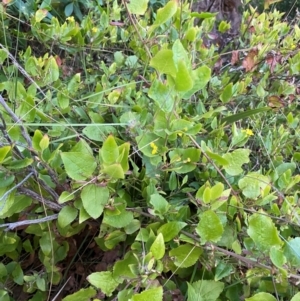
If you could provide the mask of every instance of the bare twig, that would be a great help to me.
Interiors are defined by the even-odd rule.
[[[32,191],[29,189],[23,187],[19,187],[18,190],[19,193],[22,194],[26,195],[34,199],[43,204],[45,204],[45,206],[55,211],[60,211],[62,208],[62,206],[58,204],[46,199],[42,197],[38,194],[37,193]]]
[[[21,226],[34,224],[38,224],[40,223],[49,221],[57,219],[58,215],[59,214],[55,214],[53,215],[47,216],[39,219],[31,220],[26,220],[17,222],[2,224],[1,223],[0,228],[6,228],[5,231],[13,230],[14,229]]]
[[[21,130],[22,134],[28,145],[30,148],[32,145],[32,143],[30,137],[26,131],[26,130],[22,124],[21,120],[17,117],[17,116],[6,103],[3,97],[0,94],[0,103],[4,108],[9,115],[10,115],[14,122],[20,125]]]
[[[34,173],[29,173],[23,180],[7,191],[0,197],[0,202],[4,202],[3,203],[0,208],[0,212],[3,209],[6,203],[6,200],[9,194],[13,191],[19,187],[30,178],[33,174]]]

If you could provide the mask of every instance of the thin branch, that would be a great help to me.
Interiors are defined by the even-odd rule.
[[[39,219],[31,220],[26,220],[17,222],[2,224],[1,223],[0,228],[2,228],[6,227],[5,231],[13,230],[14,229],[21,226],[34,224],[38,224],[40,223],[49,221],[54,220],[58,218],[58,214],[54,214],[54,215],[47,216]]]
[[[23,180],[7,191],[0,197],[0,202],[4,202],[3,203],[0,208],[0,210],[1,212],[4,207],[6,203],[6,200],[9,194],[13,191],[19,187],[30,178],[33,174],[34,173],[29,173]]]
[[[26,141],[29,147],[33,146],[32,145],[32,143],[30,137],[26,131],[26,130],[22,124],[21,120],[17,117],[17,116],[6,103],[3,97],[0,94],[0,103],[4,108],[6,111],[11,117],[14,121],[15,123],[19,124],[21,129],[22,135]]]
[[[62,206],[58,204],[46,199],[42,197],[38,194],[37,193],[32,191],[29,189],[23,187],[19,187],[18,190],[19,193],[25,195],[26,195],[34,199],[43,204],[45,204],[45,206],[55,211],[60,211],[62,208]]]

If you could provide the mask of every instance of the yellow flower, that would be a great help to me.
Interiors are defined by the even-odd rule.
[[[157,154],[158,150],[158,149],[157,145],[153,142],[152,143],[151,141],[150,146],[152,149],[152,153],[151,151],[152,155],[153,155]]]
[[[93,27],[92,30],[93,33],[97,33],[98,32],[98,28],[97,27]]]
[[[186,161],[189,162],[191,162],[191,159],[188,157]]]
[[[242,132],[246,133],[247,136],[253,136],[254,134],[252,130],[250,129],[243,129]]]
[[[73,16],[70,16],[65,19],[71,22],[74,22],[75,20]]]

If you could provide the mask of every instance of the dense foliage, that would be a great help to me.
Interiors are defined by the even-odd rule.
[[[187,3],[135,0],[119,2],[115,1],[23,1],[1,2],[0,97],[0,300],[62,300],[66,301],[103,300],[186,300],[190,301],[241,300],[255,301],[300,300],[299,283],[300,254],[299,165],[300,31],[297,17],[289,24],[276,9],[260,14],[250,5],[245,7],[240,37],[230,44],[221,46],[210,40],[215,14],[191,12]],[[231,26],[224,21],[218,25],[221,32],[226,32]],[[195,17],[202,21],[194,26]]]

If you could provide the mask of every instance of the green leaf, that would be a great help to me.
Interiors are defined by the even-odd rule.
[[[224,89],[221,95],[220,96],[221,101],[224,103],[226,103],[230,101],[232,97],[233,93],[232,89],[233,87],[233,83],[229,83]]]
[[[199,259],[201,254],[202,254],[203,250],[200,248],[190,244],[183,244],[176,248],[172,249],[169,253],[170,257],[174,257],[174,264],[180,268],[187,268],[194,265]]]
[[[112,178],[117,179],[123,179],[125,178],[124,171],[120,163],[116,163],[108,166],[105,166],[101,171],[106,174]]]
[[[200,220],[196,229],[196,231],[200,237],[202,243],[204,243],[208,241],[217,242],[221,239],[224,229],[219,217],[216,213],[210,210],[203,212],[199,217]]]
[[[95,184],[89,184],[82,189],[81,193],[81,197],[83,206],[86,211],[92,218],[97,219],[102,214],[104,206],[108,203],[109,197],[109,191],[107,187],[102,187],[98,186]]]
[[[9,152],[10,152],[11,148],[11,146],[4,146],[0,148],[0,163],[2,163],[6,157]]]
[[[249,163],[249,158],[250,150],[246,149],[238,149],[230,153],[223,155],[223,158],[228,161],[228,165],[224,165],[224,168],[229,175],[235,176],[241,174],[244,170],[240,167],[244,164]]]
[[[195,93],[199,91],[205,87],[207,85],[211,78],[211,69],[205,65],[202,66],[192,71],[191,75],[194,84],[192,88],[183,95],[184,99],[188,99]]]
[[[223,279],[225,277],[229,276],[232,272],[234,270],[232,265],[224,262],[222,261],[220,261],[217,265],[215,273],[214,280],[217,281]]]
[[[91,300],[89,299],[95,297],[97,292],[93,288],[89,287],[90,288],[82,289],[81,289],[75,293],[68,296],[62,299],[62,301],[78,301]]]
[[[183,222],[171,221],[173,222],[169,222],[163,225],[158,229],[157,234],[162,233],[165,242],[167,242],[171,240],[176,236],[177,236],[180,230],[184,228],[187,224]]]
[[[221,165],[225,165],[224,166],[229,164],[229,162],[225,159],[219,155],[215,153],[209,152],[211,151],[206,151],[206,154],[215,162]]]
[[[220,182],[218,183],[211,188],[210,192],[211,196],[211,200],[213,201],[221,197],[222,194],[224,190],[224,185]]]
[[[113,295],[112,294],[118,286],[119,284],[113,277],[112,272],[108,271],[104,271],[106,272],[97,272],[90,274],[87,278],[88,282],[94,286],[99,289],[101,289],[102,292],[109,297]]]
[[[62,208],[58,215],[58,223],[61,228],[64,228],[71,224],[76,218],[78,214],[78,210],[75,208],[67,205]]]
[[[254,172],[250,172],[246,176],[239,180],[238,185],[244,195],[249,198],[256,199],[265,189],[269,184],[270,186],[270,178],[259,173]]]
[[[110,215],[104,214],[103,223],[104,223],[116,228],[121,228],[125,227],[131,223],[133,219],[133,213],[125,210],[123,210],[117,215]]]
[[[175,102],[173,95],[174,94],[173,89],[163,83],[157,79],[155,79],[152,83],[150,88],[148,92],[148,96],[155,101],[159,108],[166,113],[171,112],[174,106]]]
[[[150,252],[152,252],[153,256],[156,260],[162,259],[165,253],[165,248],[164,239],[162,233],[159,233],[155,240],[151,246],[150,248]]]
[[[300,293],[299,291],[296,295],[295,294],[291,300],[292,301],[300,301]]]
[[[118,147],[119,149],[119,153],[121,157],[122,158],[118,158],[118,162],[120,163],[124,173],[126,173],[129,169],[129,165],[128,161],[129,157],[130,143],[126,142],[128,143],[124,143]]]
[[[249,298],[246,298],[245,301],[276,301],[276,298],[270,294],[269,293],[261,292],[260,292]]]
[[[58,204],[59,203],[61,204],[71,200],[74,199],[74,194],[73,192],[63,191],[58,200]]]
[[[130,279],[135,278],[136,275],[135,275],[129,267],[133,265],[138,265],[139,263],[137,258],[135,254],[134,255],[131,251],[127,253],[126,252],[125,258],[116,262],[113,267],[113,276],[116,280],[119,279],[121,281],[128,278]]]
[[[160,51],[156,53],[156,55],[152,58],[149,65],[156,69],[159,73],[171,75],[171,76],[175,77],[176,75],[177,70],[173,60],[173,51],[169,49],[161,49]]]
[[[152,204],[154,208],[154,212],[156,212],[162,215],[168,212],[169,208],[170,208],[170,204],[166,201],[167,200],[160,195],[158,194],[152,194],[150,198],[150,204]]]
[[[9,163],[7,166],[9,169],[21,169],[26,167],[30,165],[32,165],[33,161],[34,160],[30,158],[26,158],[21,160],[16,160]]]
[[[247,110],[243,112],[232,115],[225,117],[221,120],[221,124],[225,123],[226,125],[231,124],[237,121],[246,119],[251,116],[264,112],[271,110],[271,108],[269,107],[264,107],[262,108],[255,109],[249,110]]]
[[[116,163],[119,156],[119,149],[115,140],[113,136],[111,135],[109,135],[107,139],[104,142],[100,152],[101,159],[102,159],[105,165],[112,165],[110,164]]]
[[[44,83],[45,85],[50,84],[58,80],[59,76],[59,70],[56,60],[52,55],[47,61],[46,65],[45,66],[43,75],[45,76],[44,79]]]
[[[161,286],[157,287],[146,290],[139,294],[133,296],[131,300],[134,301],[151,301],[149,300],[162,301],[163,299],[163,290]]]
[[[277,229],[274,224],[271,218],[265,215],[263,211],[260,210],[261,214],[257,213],[254,214],[249,217],[249,226],[247,231],[248,235],[252,238],[254,242],[261,251],[269,251],[271,247],[276,247],[280,248],[283,243],[279,237]]]
[[[144,15],[148,7],[148,4],[149,0],[131,0],[127,5],[130,12],[130,13],[138,15]]]
[[[175,87],[177,91],[182,92],[190,90],[193,86],[193,82],[190,72],[186,66],[186,64],[184,61],[180,61],[178,64],[178,70],[176,74],[175,83]]]
[[[68,175],[73,179],[79,181],[85,180],[92,175],[97,166],[97,164],[92,152],[91,148],[89,146],[84,140],[80,140],[69,152],[62,152],[61,155],[62,160],[65,166],[66,171]]]
[[[279,249],[275,247],[271,247],[270,252],[270,258],[272,261],[272,262],[276,267],[281,268],[287,261],[286,257],[283,255],[283,251],[281,250],[277,250]]]
[[[219,296],[223,290],[224,288],[224,283],[216,281],[208,280],[201,280],[199,281],[191,283],[193,284],[188,283],[188,301],[195,301],[199,300],[204,301],[216,301]]]
[[[5,290],[0,289],[0,300],[3,301],[10,301],[11,299],[9,296],[8,292]]]
[[[108,249],[112,249],[121,242],[126,240],[126,235],[123,231],[117,230],[108,234],[105,238],[105,245]]]
[[[42,236],[39,240],[39,244],[44,255],[49,256],[51,254],[52,250],[52,239],[50,235],[51,234],[47,232],[43,232]]]
[[[157,13],[156,18],[154,23],[150,29],[150,33],[156,27],[161,25],[165,23],[176,13],[178,5],[178,2],[175,0],[171,0],[173,1],[169,1],[164,7],[157,10]]]
[[[291,241],[285,242],[285,244],[283,250],[284,251],[284,255],[286,258],[289,264],[290,264],[295,267],[299,268],[300,266],[300,237],[296,237],[296,238],[289,240]]]
[[[117,135],[117,131],[116,131],[115,127],[108,125],[102,124],[104,125],[99,126],[91,125],[85,127],[82,132],[86,135],[89,139],[102,142],[103,141],[105,141],[106,137],[110,134]]]

